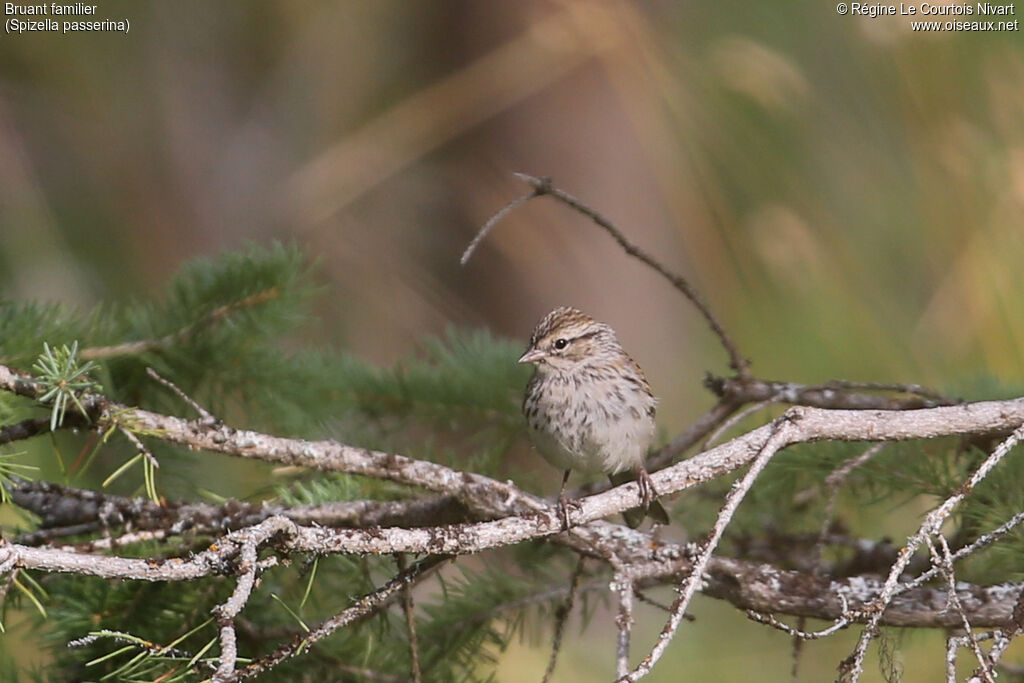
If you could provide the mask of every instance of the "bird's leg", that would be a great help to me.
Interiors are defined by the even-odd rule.
[[[557,505],[559,514],[563,524],[563,529],[567,531],[570,527],[569,516],[569,505],[579,506],[576,501],[570,501],[566,496],[566,489],[571,470],[567,468],[564,472],[558,497],[558,501]]]
[[[645,467],[641,466],[636,472],[636,476],[639,492],[641,507],[645,511],[649,509],[653,499],[657,498],[658,494],[654,487],[653,483]]]

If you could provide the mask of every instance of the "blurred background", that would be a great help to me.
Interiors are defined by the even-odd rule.
[[[726,357],[690,304],[585,219],[547,198],[531,202],[502,220],[465,268],[460,253],[491,214],[526,190],[511,172],[547,176],[615,222],[635,243],[696,284],[761,377],[816,383],[829,379],[916,382],[967,397],[985,376],[1018,385],[1024,376],[1024,114],[1024,42],[1019,31],[915,34],[907,17],[839,16],[833,3],[714,1],[669,2],[448,0],[428,3],[237,0],[225,2],[103,2],[95,19],[129,19],[130,33],[8,34],[0,42],[0,290],[4,298],[60,301],[81,308],[157,293],[183,262],[255,241],[291,240],[320,262],[322,324],[311,344],[334,344],[385,365],[395,362],[450,325],[481,327],[524,342],[536,320],[555,305],[572,304],[613,325],[661,398],[658,421],[669,438],[713,402],[700,383],[705,372],[727,373]],[[706,600],[695,605],[699,621],[650,680],[674,680],[683,673],[707,680],[789,680],[789,640]],[[557,680],[588,681],[613,671],[612,622],[599,619],[584,638],[572,630]],[[906,638],[907,680],[936,680],[942,676],[942,634],[917,633]],[[539,680],[548,644],[526,642],[501,661],[498,681]],[[828,680],[853,641],[839,638],[807,647],[801,679]],[[650,646],[661,618],[633,637],[636,649]],[[742,638],[738,653],[720,643]],[[548,468],[538,457],[523,466]]]

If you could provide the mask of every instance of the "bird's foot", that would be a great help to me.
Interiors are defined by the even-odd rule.
[[[580,510],[581,506],[578,500],[568,498],[562,491],[558,498],[557,507],[558,513],[563,525],[563,531],[568,531],[570,527],[569,513],[571,508],[576,510]]]
[[[645,511],[649,510],[652,501],[658,497],[657,491],[655,489],[652,481],[646,469],[641,467],[637,473],[637,481],[640,499],[640,507]]]

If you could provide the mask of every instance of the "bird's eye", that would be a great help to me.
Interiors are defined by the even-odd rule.
[[[560,338],[555,341],[554,345],[555,349],[560,350],[564,349],[568,344],[568,340],[564,338]]]

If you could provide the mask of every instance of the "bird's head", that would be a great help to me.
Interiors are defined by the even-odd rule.
[[[561,307],[552,311],[541,320],[533,331],[528,349],[519,359],[519,363],[534,363],[540,372],[570,372],[579,367],[601,361],[602,357],[614,358],[616,352],[621,352],[621,348],[612,328],[591,318],[577,309],[569,307]]]

